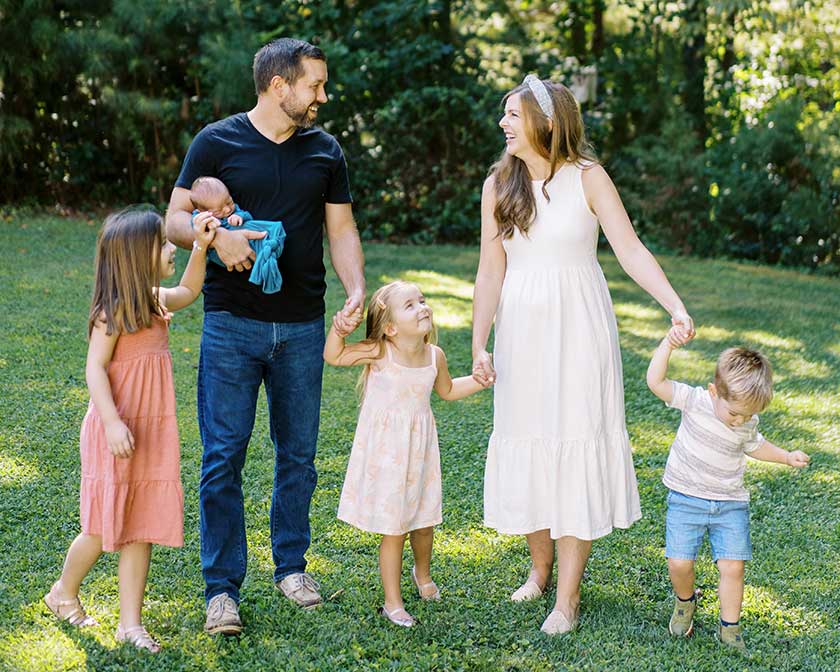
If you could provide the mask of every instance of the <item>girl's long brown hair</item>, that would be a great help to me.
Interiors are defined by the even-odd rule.
[[[161,278],[160,255],[163,242],[163,222],[161,217],[154,209],[131,207],[109,215],[106,219],[97,241],[95,268],[95,281],[88,323],[89,337],[97,322],[105,322],[107,334],[120,333],[131,333],[151,325],[152,315],[161,313],[156,288]]]
[[[377,359],[384,356],[387,338],[386,328],[392,322],[391,301],[394,294],[400,289],[407,286],[417,286],[405,281],[397,280],[381,287],[374,292],[368,304],[366,323],[366,336],[362,343],[379,344],[379,354]],[[371,365],[367,364],[363,368],[357,383],[357,390],[359,394],[360,402],[363,401]],[[436,343],[437,333],[432,314],[432,328],[424,338],[425,343]]]
[[[586,139],[580,110],[576,100],[570,90],[561,84],[542,80],[552,100],[554,111],[551,125],[527,84],[521,84],[506,94],[502,101],[503,105],[512,95],[519,94],[526,138],[531,146],[543,157],[549,161],[550,167],[549,174],[542,186],[542,192],[546,200],[550,200],[546,186],[556,173],[558,166],[567,162],[576,163],[583,161],[593,162],[597,161],[594,151]],[[497,198],[494,213],[500,238],[510,238],[516,228],[526,236],[534,218],[536,205],[531,183],[531,177],[524,161],[504,150],[498,161],[492,165],[489,172],[494,178],[495,193]]]

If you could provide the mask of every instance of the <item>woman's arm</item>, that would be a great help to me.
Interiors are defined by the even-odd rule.
[[[495,374],[490,356],[486,349],[491,327],[497,310],[506,269],[506,256],[498,230],[494,214],[496,200],[494,180],[491,176],[486,179],[483,186],[481,204],[481,235],[479,264],[476,276],[473,301],[473,333],[472,338],[473,374],[481,385],[486,386],[494,382]]]
[[[181,309],[191,304],[200,295],[205,275],[207,251],[215,236],[216,229],[208,229],[209,220],[214,219],[208,212],[196,214],[194,226],[195,230],[195,242],[186,268],[177,287],[171,288],[159,288],[159,302],[166,309],[173,312]]]
[[[694,325],[682,301],[671,285],[657,261],[636,235],[619,195],[612,181],[601,165],[595,165],[584,170],[582,176],[584,191],[588,204],[599,220],[602,228],[620,264],[627,274],[643,289],[653,297],[672,316],[672,323],[681,329],[682,344],[694,337]]]
[[[115,333],[107,335],[105,322],[97,320],[91,333],[86,364],[86,380],[91,399],[103,423],[107,445],[114,455],[121,458],[128,458],[134,453],[134,437],[119,415],[115,404],[107,371],[119,335]]]
[[[486,388],[471,376],[465,376],[452,379],[448,369],[446,357],[442,349],[438,347],[434,347],[434,355],[436,359],[437,375],[434,385],[434,389],[440,398],[446,400],[458,400],[480,391]]]

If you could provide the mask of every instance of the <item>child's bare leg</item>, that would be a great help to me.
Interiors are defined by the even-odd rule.
[[[383,535],[380,546],[379,562],[381,578],[384,591],[384,606],[389,611],[404,608],[400,586],[400,581],[402,569],[402,556],[405,540],[405,535]]]
[[[141,614],[145,589],[151,556],[151,543],[133,543],[120,548],[119,569],[118,568],[120,608],[119,620],[123,630],[142,624]]]
[[[430,565],[432,552],[434,531],[434,527],[428,527],[411,531],[409,536],[414,558],[415,572],[415,577],[421,585],[431,582]]]
[[[695,577],[695,561],[688,559],[668,558],[668,566],[670,578],[675,595],[682,600],[689,600],[694,595]]]
[[[720,611],[720,618],[730,623],[737,623],[740,618],[744,588],[744,574],[745,562],[741,560],[732,560],[718,559],[717,564],[720,575],[719,589]]]
[[[78,596],[81,584],[102,553],[101,535],[79,534],[74,540],[68,550],[61,576],[55,586],[55,595],[62,600],[72,599]]]
[[[533,582],[545,590],[550,579],[555,557],[555,542],[551,539],[549,530],[546,529],[525,535],[528,543],[531,557],[531,569],[528,580]]]

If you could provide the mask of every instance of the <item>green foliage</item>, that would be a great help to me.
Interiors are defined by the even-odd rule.
[[[264,398],[260,403],[242,482],[250,557],[241,608],[247,631],[237,640],[212,639],[201,632],[204,616],[198,533],[198,487],[202,451],[196,421],[195,385],[202,312],[199,304],[175,314],[171,329],[185,497],[185,548],[155,548],[145,602],[144,621],[165,647],[159,656],[146,655],[114,642],[118,611],[117,564],[114,553],[102,557],[82,586],[82,600],[102,625],[82,633],[56,622],[40,601],[59,572],[67,546],[78,532],[79,428],[88,402],[84,374],[86,305],[92,285],[94,243],[99,222],[45,217],[18,210],[0,213],[0,233],[16,261],[0,266],[3,351],[0,355],[0,548],[0,670],[12,672],[148,670],[198,672],[293,670],[675,671],[818,672],[835,669],[840,642],[838,510],[840,506],[840,354],[835,321],[840,308],[840,281],[752,265],[661,256],[660,260],[698,323],[698,339],[672,356],[672,376],[694,384],[707,383],[719,351],[737,343],[762,349],[774,365],[776,396],[762,418],[762,431],[778,445],[811,453],[812,465],[803,472],[751,461],[747,468],[755,559],[747,566],[744,625],[752,656],[746,660],[722,650],[712,635],[718,614],[717,573],[705,547],[697,566],[700,599],[695,636],[678,642],[666,633],[672,602],[663,551],[665,491],[660,480],[679,417],[653,397],[643,381],[649,357],[668,325],[666,314],[626,277],[610,254],[601,256],[618,318],[623,360],[627,416],[644,517],[627,531],[616,531],[595,543],[582,586],[581,628],[571,636],[548,639],[538,631],[555,595],[526,604],[511,604],[507,595],[526,577],[529,559],[525,539],[498,534],[482,526],[483,465],[492,422],[492,392],[484,392],[459,402],[433,401],[441,444],[445,520],[435,533],[433,572],[444,599],[438,604],[420,602],[408,577],[408,550],[402,586],[407,606],[422,622],[410,633],[391,626],[375,612],[382,599],[377,566],[377,539],[336,520],[336,508],[356,422],[355,369],[326,368],[317,463],[319,479],[312,507],[313,544],[307,557],[328,601],[318,612],[298,611],[273,589],[268,514],[274,465]],[[433,306],[451,371],[460,376],[470,371],[470,315],[472,286],[478,255],[476,247],[366,245],[368,287],[399,277],[418,282]],[[329,272],[328,311],[337,310],[345,300],[333,272]]]
[[[840,265],[840,174],[836,169],[837,141],[826,131],[839,123],[836,115],[823,115],[815,104],[807,105],[798,97],[776,97],[751,124],[744,124],[732,135],[704,150],[697,148],[697,140],[681,118],[668,120],[660,136],[645,136],[632,143],[617,163],[615,174],[628,210],[635,215],[640,232],[649,240],[669,248],[707,256],[730,256],[838,272]]]
[[[111,1],[48,3],[38,0],[0,0],[0,41],[8,47],[0,51],[0,160],[5,168],[0,203],[61,203],[84,208],[141,201],[165,204],[191,138],[206,123],[253,106],[250,64],[256,48],[274,37],[291,34],[323,46],[329,58],[331,102],[321,109],[321,123],[340,140],[348,158],[359,224],[366,239],[471,242],[478,240],[480,183],[504,146],[497,126],[500,98],[529,71],[570,84],[583,68],[597,67],[597,98],[582,105],[588,132],[649,242],[696,254],[722,254],[837,272],[838,244],[838,127],[840,123],[840,60],[833,35],[840,31],[840,6],[828,0],[767,3],[759,0],[479,0],[352,0],[263,2],[259,0]],[[711,196],[714,184],[727,194]]]

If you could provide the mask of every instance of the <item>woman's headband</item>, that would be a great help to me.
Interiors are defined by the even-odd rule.
[[[536,99],[542,112],[550,119],[552,119],[554,110],[551,97],[544,83],[536,76],[532,74],[528,74],[524,79],[523,83],[528,85],[530,90]]]

